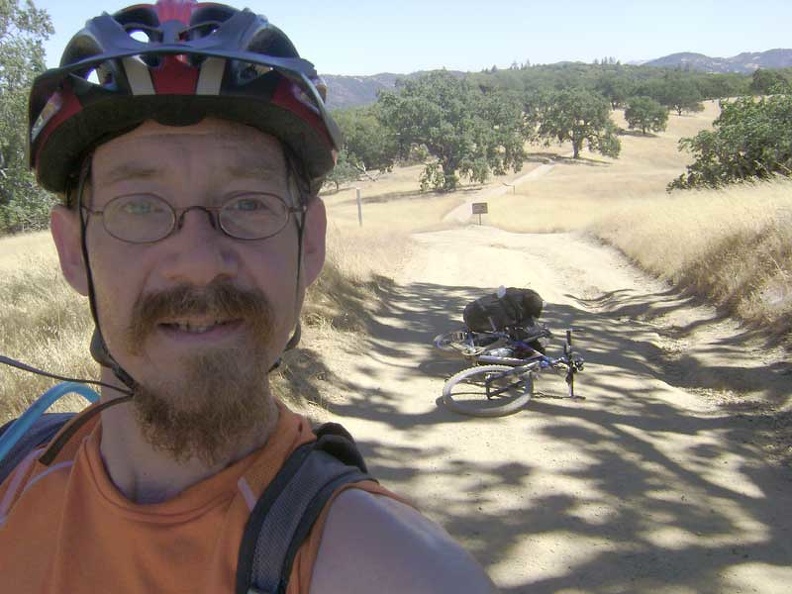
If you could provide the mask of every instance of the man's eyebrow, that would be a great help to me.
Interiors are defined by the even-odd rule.
[[[157,167],[140,163],[130,162],[125,162],[109,170],[103,177],[101,181],[104,184],[112,184],[122,181],[133,180],[150,179],[161,173],[161,169]]]
[[[242,158],[234,161],[227,166],[227,170],[230,175],[243,179],[266,180],[285,176],[283,164],[257,158]],[[163,173],[164,169],[154,164],[129,161],[120,164],[110,169],[102,176],[101,183],[106,184],[111,184],[124,181],[152,179]]]
[[[260,161],[245,160],[233,164],[229,166],[228,170],[233,176],[245,179],[270,179],[279,175],[282,177],[284,173],[283,168],[271,163]]]

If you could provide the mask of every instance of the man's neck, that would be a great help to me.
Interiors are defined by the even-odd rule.
[[[176,460],[166,452],[154,448],[144,437],[139,426],[133,402],[113,406],[102,412],[102,433],[100,451],[108,476],[121,493],[131,501],[143,504],[159,503],[173,498],[191,486],[211,477],[265,444],[276,426],[279,415],[276,404],[271,395],[266,395],[274,411],[268,417],[272,420],[267,427],[257,427],[246,435],[240,435],[235,447],[214,464],[207,464],[195,456],[185,460]],[[102,400],[118,397],[118,392],[105,389],[102,394]],[[115,378],[103,377],[103,381],[118,383]]]

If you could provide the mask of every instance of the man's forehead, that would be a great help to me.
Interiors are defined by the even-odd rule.
[[[200,159],[202,150],[211,150],[214,159],[221,158],[231,172],[239,176],[259,176],[263,173],[284,173],[285,160],[280,142],[272,136],[251,127],[228,121],[213,119],[207,119],[195,125],[180,127],[167,126],[150,121],[145,123],[128,133],[113,139],[97,148],[94,161],[109,177],[130,176],[144,176],[157,172],[163,165],[160,160],[163,152],[173,152],[177,157],[189,154],[197,155]]]

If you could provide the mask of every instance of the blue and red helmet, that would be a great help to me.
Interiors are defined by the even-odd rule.
[[[132,129],[148,119],[167,125],[187,125],[211,116],[250,125],[279,139],[296,157],[312,190],[317,192],[325,175],[333,168],[340,143],[340,132],[325,108],[326,87],[311,63],[301,58],[289,38],[263,16],[221,4],[179,0],[160,0],[155,4],[140,4],[93,18],[68,43],[58,68],[46,71],[35,79],[29,101],[30,163],[43,187],[54,192],[64,192],[86,158],[97,145]]]

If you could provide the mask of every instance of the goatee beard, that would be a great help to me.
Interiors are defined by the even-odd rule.
[[[269,427],[277,418],[277,408],[270,395],[268,379],[269,359],[267,351],[272,339],[273,320],[269,301],[260,291],[239,289],[227,282],[219,282],[200,289],[187,286],[177,287],[164,292],[142,296],[135,305],[129,332],[130,351],[141,354],[146,337],[163,321],[195,315],[214,317],[219,320],[244,320],[249,339],[234,347],[200,349],[184,356],[178,363],[178,377],[150,383],[142,382],[135,387],[133,399],[141,432],[149,444],[181,463],[196,458],[209,467],[230,461],[239,447],[249,441],[257,428]]]

